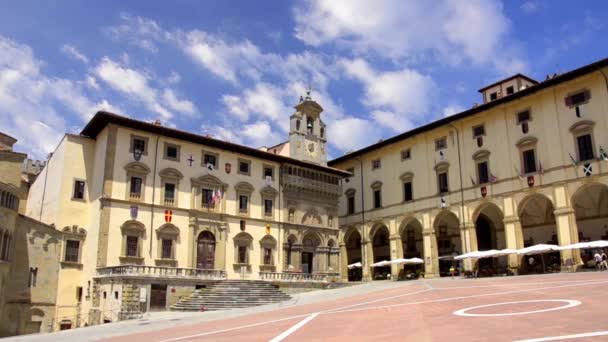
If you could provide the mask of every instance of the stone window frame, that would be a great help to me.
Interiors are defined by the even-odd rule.
[[[87,195],[86,180],[81,178],[73,178],[73,183],[72,181],[73,186],[72,189],[72,193],[71,200],[76,201],[86,201],[87,199]],[[83,196],[82,198],[78,198],[73,195],[75,195],[76,187],[76,183],[78,182],[82,182],[84,186],[83,191]]]
[[[6,229],[0,228],[0,263],[5,262],[10,262],[11,260],[11,246],[12,236],[10,232]]]
[[[577,107],[581,105],[587,104],[591,98],[591,90],[588,88],[583,88],[575,91],[569,92],[565,98],[565,103],[569,99],[576,95],[578,95],[582,93],[585,93],[585,99],[583,102],[576,105],[572,104],[566,105],[570,108]]]
[[[233,264],[235,271],[239,271],[241,266],[246,266],[248,271],[251,271],[251,253],[253,250],[253,243],[254,239],[249,233],[241,231],[233,237],[234,249],[234,260]],[[246,247],[245,263],[239,262],[239,247]]]
[[[532,110],[531,107],[527,107],[519,110],[515,113],[515,117],[516,125],[521,125],[522,123],[534,121],[533,120]],[[519,115],[526,112],[528,112],[528,119],[526,120],[520,120]]]
[[[161,190],[160,188],[161,196],[161,204],[167,206],[177,207],[179,204],[178,200],[179,196],[179,186],[180,182],[183,178],[183,174],[179,170],[172,168],[166,168],[158,172],[161,180]],[[174,197],[173,203],[168,203],[165,197],[165,184],[170,183],[175,184]]]
[[[489,179],[491,178],[490,173],[491,175],[490,162],[490,151],[484,149],[476,152],[472,155],[472,159],[474,160],[477,183],[478,185],[490,183]],[[484,162],[487,164],[488,176],[488,181],[483,183],[480,181],[479,166],[477,165]]]
[[[239,158],[237,160],[237,173],[240,175],[251,176],[252,168],[252,164],[251,160]],[[244,163],[248,164],[248,172],[246,173],[241,171],[241,164]]]
[[[83,246],[87,236],[87,232],[84,228],[80,228],[76,225],[71,226],[67,226],[62,229],[64,243],[62,244],[61,253],[61,264],[62,268],[82,268]],[[66,260],[67,245],[67,241],[79,241],[78,260],[75,262]]]
[[[594,131],[595,122],[588,120],[583,120],[578,122],[577,122],[570,126],[569,130],[573,137],[575,152],[577,157],[577,161],[582,161],[581,158],[578,143],[578,137],[586,135],[590,135],[593,155],[594,157],[585,161],[592,161],[597,159],[596,146],[595,140]]]
[[[219,206],[214,207],[213,211],[219,212],[223,212],[225,206],[226,196],[226,191],[228,187],[228,184],[222,182],[218,177],[211,175],[205,175],[198,178],[191,178],[192,191],[191,202],[191,208],[198,210],[205,210],[209,209],[202,206],[202,190],[203,188],[216,190],[217,189],[221,190],[222,194],[222,199]]]
[[[370,185],[370,187],[372,190],[372,199],[373,209],[379,209],[383,207],[382,194],[382,188],[383,184],[381,181],[377,180]],[[379,191],[379,204],[377,207],[376,198],[376,192]]]
[[[263,164],[262,171],[262,178],[264,181],[266,177],[265,174],[267,169],[270,169],[271,171],[271,177],[274,182],[275,178],[275,168],[273,165],[267,164]]]
[[[403,197],[403,203],[408,203],[414,201],[414,194],[413,183],[414,173],[412,172],[408,171],[404,173],[398,178],[401,180]],[[405,197],[405,189],[404,184],[409,182],[411,185],[411,191],[412,199],[410,200],[406,200]]]
[[[246,182],[239,182],[234,186],[236,193],[237,204],[236,208],[237,212],[236,215],[241,216],[245,216],[247,217],[251,215],[252,195],[255,189],[252,185]],[[247,207],[246,211],[241,211],[240,206],[240,196],[247,196],[248,198],[247,203]]]
[[[220,160],[219,157],[220,157],[219,153],[214,152],[207,150],[202,150],[201,153],[201,166],[206,168],[207,166],[207,164],[205,162],[205,155],[214,156],[215,158],[215,165],[213,166],[216,171],[218,169],[220,164]]]
[[[539,159],[538,155],[537,148],[538,139],[533,136],[528,136],[530,137],[525,137],[521,139],[515,144],[518,149],[519,153],[520,161],[520,172],[525,175],[530,175],[538,173],[538,163]],[[535,171],[531,172],[525,172],[525,166],[524,157],[523,153],[529,150],[533,150],[535,159]]]
[[[402,161],[411,160],[411,148],[407,148],[400,151],[401,162]],[[407,154],[407,156],[403,156],[406,154]]]
[[[130,220],[123,223],[120,228],[122,237],[121,250],[119,258],[121,264],[142,264],[144,259],[142,255],[143,249],[143,241],[146,237],[146,232],[145,225],[138,221],[134,220]],[[138,241],[137,252],[137,256],[127,256],[127,236],[132,236],[137,237]]]
[[[444,161],[443,162],[437,163],[434,168],[434,169],[436,173],[437,193],[440,195],[447,194],[450,192],[449,179],[449,168],[450,164],[448,162]],[[445,173],[446,177],[447,188],[445,192],[443,192],[442,193],[439,179],[439,175]]]
[[[381,168],[381,159],[379,158],[375,159],[374,158],[371,162],[372,166],[372,170],[376,170]]]
[[[485,123],[480,123],[482,124],[479,124],[472,126],[472,138],[475,139],[481,136],[486,136]],[[475,130],[479,128],[482,128],[483,130],[482,134],[476,134]]]
[[[164,142],[163,151],[163,159],[169,161],[180,162],[181,152],[181,146],[175,143],[169,142]],[[177,151],[177,155],[174,159],[174,157],[170,157],[167,155],[167,151],[169,147],[175,147]]]
[[[126,186],[126,192],[125,196],[127,201],[144,202],[145,198],[146,180],[147,176],[151,171],[149,167],[145,164],[141,162],[129,162],[124,168],[126,172],[126,179],[127,177]],[[140,199],[132,198],[131,193],[131,181],[132,177],[140,177],[142,180],[142,187],[140,197]]]
[[[260,246],[260,270],[264,269],[267,271],[273,271],[276,267],[276,258],[278,242],[273,236],[268,234],[259,240]],[[268,247],[271,251],[271,260],[270,264],[266,264],[264,258],[264,249]]]
[[[278,195],[278,191],[274,188],[270,186],[267,186],[261,189],[260,189],[262,208],[262,216],[266,218],[274,219],[276,206],[275,205],[275,200]],[[265,208],[265,200],[271,200],[272,202],[272,210],[270,215],[267,214]]]
[[[144,150],[142,154],[142,156],[146,156],[148,155],[149,141],[149,137],[134,134],[130,134],[130,142],[129,153],[133,154],[134,140],[136,139],[145,141],[144,142]]]
[[[434,140],[435,150],[435,151],[446,150],[447,150],[448,146],[447,140],[447,136],[443,136]]]
[[[351,215],[356,213],[356,198],[355,200],[356,189],[352,188],[345,190],[344,194],[347,199],[347,215]],[[353,200],[353,210],[351,213],[349,210],[349,205],[348,200],[350,198],[354,199]]]
[[[155,264],[158,266],[169,266],[176,267],[177,265],[176,251],[180,236],[180,231],[178,227],[170,223],[166,223],[156,229],[157,249],[157,257],[155,260]],[[172,240],[171,253],[171,257],[167,259],[168,258],[163,258],[163,245],[162,247],[163,240]]]

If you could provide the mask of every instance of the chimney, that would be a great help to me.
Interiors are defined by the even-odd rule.
[[[154,125],[158,126],[162,126],[161,121],[158,119],[154,121]]]

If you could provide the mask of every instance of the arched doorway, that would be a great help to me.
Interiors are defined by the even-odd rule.
[[[372,259],[374,263],[381,261],[387,260],[391,260],[390,251],[389,232],[387,226],[381,225],[373,229],[371,238],[372,242],[372,249],[373,259]],[[377,267],[373,268],[373,279],[387,279],[389,274],[391,273],[390,266],[385,266],[381,267]]]
[[[301,258],[302,272],[307,273],[319,272],[320,268],[318,264],[319,262],[316,257],[317,247],[321,246],[321,240],[317,234],[310,232],[304,236],[303,240]]]
[[[478,251],[484,251],[494,249],[504,249],[506,246],[502,212],[495,204],[485,204],[479,209],[475,219],[475,229]],[[487,258],[478,260],[478,264],[479,270],[483,272],[487,269],[494,270],[495,267],[506,267],[508,262],[507,256],[497,258]]]
[[[450,211],[444,209],[435,220],[435,225],[434,225],[437,238],[437,243],[439,262],[439,268],[440,276],[449,276],[450,274],[449,270],[453,265],[456,270],[458,270],[460,265],[458,261],[453,260],[453,257],[462,254],[462,245],[459,226],[459,221],[456,215]]]
[[[572,205],[575,212],[578,233],[578,242],[585,242],[599,240],[608,240],[608,186],[600,183],[592,183],[580,188],[572,197]],[[589,249],[580,250],[581,258],[585,265],[593,256],[594,251]]]
[[[197,241],[197,269],[214,269],[215,253],[215,246],[216,244],[215,237],[210,231],[204,231],[199,234]]]
[[[356,229],[352,229],[345,237],[345,241],[347,256],[347,264],[350,265],[358,262],[362,262],[361,245],[361,236]],[[348,270],[348,281],[362,281],[362,268],[354,268]]]
[[[559,244],[557,234],[556,223],[554,213],[554,207],[550,199],[543,195],[539,194],[534,194],[524,199],[520,204],[518,209],[518,213],[522,229],[524,248],[538,244]],[[561,263],[559,251],[554,253],[550,253],[525,257],[520,266],[522,273],[544,273],[543,263],[547,266],[546,269],[550,271],[554,268],[559,268]]]
[[[402,251],[402,256],[398,257],[409,258],[419,258],[424,260],[424,246],[422,230],[423,230],[422,226],[419,221],[415,219],[410,219],[400,231]],[[400,279],[407,274],[412,273],[418,273],[423,270],[424,265],[420,264],[418,265],[403,265],[402,269],[399,273],[399,277]]]

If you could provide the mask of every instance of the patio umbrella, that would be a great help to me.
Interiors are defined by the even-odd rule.
[[[361,268],[362,266],[361,262],[357,262],[352,264],[351,264],[347,266],[348,269]]]
[[[470,259],[468,258],[477,259],[491,257],[495,255],[498,251],[496,250],[489,250],[485,251],[475,251],[467,253],[454,257],[455,260]]]
[[[400,259],[396,259],[389,262],[391,264],[421,264],[425,262],[422,259],[418,258],[398,258]]]
[[[408,260],[408,263],[413,264],[423,264],[424,262],[425,261],[419,258],[413,257],[415,258],[405,259]]]
[[[585,242],[581,242],[573,244],[560,247],[560,250],[577,249],[599,248],[601,248],[608,247],[608,241],[606,240],[596,240],[598,241]]]
[[[543,268],[543,274],[545,271],[545,263],[542,254],[549,252],[555,251],[559,251],[561,247],[556,245],[550,244],[539,244],[520,249],[517,252],[518,255],[532,255],[541,254],[541,260]]]
[[[387,266],[391,264],[391,262],[386,260],[382,260],[384,261],[377,262],[370,265],[370,267],[378,267]]]
[[[502,256],[506,255],[515,254],[517,253],[517,250],[513,249],[502,249],[504,250],[499,250],[496,255],[497,256]]]

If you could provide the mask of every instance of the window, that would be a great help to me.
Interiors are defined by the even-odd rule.
[[[498,97],[498,96],[497,92],[494,92],[490,94],[490,100],[492,101],[497,99]]]
[[[264,178],[269,177],[273,178],[273,168],[268,166],[264,166],[263,172]]]
[[[264,202],[264,214],[267,216],[272,216],[273,210],[273,201],[270,199],[265,199]]]
[[[585,161],[594,159],[594,153],[593,149],[592,138],[590,134],[584,134],[586,135],[581,135],[576,138],[579,156],[579,161]]]
[[[140,151],[145,154],[146,150],[146,140],[141,138],[133,138],[132,143],[132,151]]]
[[[312,117],[308,116],[307,119],[307,133],[309,134],[313,134],[314,128],[314,124],[313,126],[314,121]]]
[[[355,210],[355,200],[354,196],[349,196],[347,199],[348,204],[347,207],[347,213],[350,214],[354,214]]]
[[[130,197],[133,199],[139,199],[141,198],[142,190],[142,184],[143,182],[141,177],[137,177],[133,176],[132,178],[131,176],[130,189]]]
[[[171,183],[165,183],[164,195],[165,199],[164,200],[166,205],[173,205],[175,202],[175,184]]]
[[[138,237],[136,236],[127,236],[126,239],[126,256],[133,257],[138,257]]]
[[[169,239],[162,239],[162,253],[161,255],[162,259],[171,259],[173,258],[172,251],[173,244],[173,240]]]
[[[485,134],[485,129],[484,125],[481,125],[473,127],[473,138],[478,138],[476,137],[484,136]]]
[[[30,267],[29,279],[28,284],[29,287],[36,287],[37,279],[37,274],[38,268],[36,267]]]
[[[272,263],[272,249],[267,247],[263,248],[263,261],[264,265],[271,265]]]
[[[114,293],[114,298],[117,300],[119,297],[119,293],[120,292],[116,291]]]
[[[80,242],[75,240],[67,240],[66,242],[65,255],[64,261],[78,263],[79,261],[79,252]]]
[[[520,124],[527,122],[531,120],[531,117],[530,110],[526,110],[519,112],[517,115],[517,123]]]
[[[214,191],[211,189],[202,189],[202,203],[201,203],[203,208],[212,208],[213,206],[213,199]]]
[[[324,137],[324,133],[325,131],[323,127],[321,127],[320,130],[320,137],[322,138]]]
[[[74,183],[73,195],[73,199],[84,199],[85,187],[85,182],[81,180],[76,180]]]
[[[404,201],[406,202],[411,201],[413,200],[412,183],[413,182],[405,182],[403,183],[404,195]]]
[[[78,302],[80,302],[82,301],[83,289],[83,288],[79,286],[80,287],[76,287],[76,298]]]
[[[242,264],[246,264],[247,262],[247,246],[238,246],[238,263]]]
[[[522,152],[523,163],[524,169],[524,173],[531,173],[536,172],[536,168],[535,153],[534,149],[530,149]]]
[[[333,216],[329,215],[331,216],[328,216],[328,225],[329,227],[333,227]]]
[[[378,190],[374,190],[374,208],[379,208],[382,206],[381,199],[381,190],[377,189]]]
[[[240,162],[239,160],[239,173],[245,175],[249,175],[250,173],[250,162],[241,160]]]
[[[105,290],[103,293],[103,299],[105,300],[107,297],[107,293]]]
[[[449,192],[448,179],[447,172],[440,172],[442,173],[438,173],[438,181],[439,193],[445,193]]]
[[[481,184],[487,183],[489,182],[489,178],[488,163],[484,161],[482,162],[477,163],[478,179],[478,183]]]
[[[442,138],[435,140],[435,149],[436,151],[446,149],[447,147],[447,141],[446,137],[442,137]]]
[[[179,161],[179,151],[180,149],[178,145],[171,144],[169,143],[165,143],[164,154],[164,159],[175,161]]]
[[[244,195],[240,195],[239,198],[239,212],[242,213],[247,213],[248,211],[248,196]]]
[[[514,87],[512,86],[510,86],[506,88],[506,91],[507,95],[510,95],[514,93]]]
[[[205,153],[204,152],[203,159],[203,166],[205,166],[205,167],[210,164],[215,168],[217,168],[217,156],[213,154]]]
[[[301,124],[300,120],[296,120],[296,131],[299,131],[300,129],[300,124]]]
[[[381,167],[381,163],[380,159],[375,159],[377,160],[372,160],[372,169],[379,169]]]
[[[582,111],[581,106],[582,106],[588,102],[590,98],[590,91],[586,90],[584,90],[568,96],[565,100],[567,106],[570,108],[574,107],[575,109],[576,116],[580,118],[582,115]]]
[[[401,159],[402,161],[411,159],[411,149],[408,149],[401,151]]]

